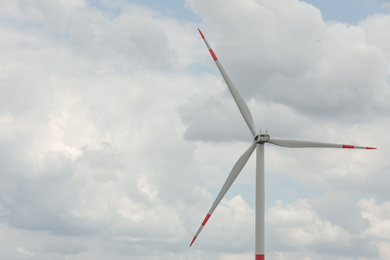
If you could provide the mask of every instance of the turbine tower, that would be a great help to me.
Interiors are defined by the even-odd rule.
[[[235,164],[217,197],[195,235],[190,244],[190,248],[194,242],[220,202],[256,148],[257,152],[256,157],[256,176],[255,229],[255,260],[265,260],[264,250],[265,240],[265,202],[264,167],[264,144],[269,143],[283,147],[296,148],[335,148],[358,149],[375,149],[377,148],[342,144],[338,144],[319,142],[306,141],[271,137],[268,133],[257,133],[252,116],[248,107],[230,79],[217,57],[199,28],[197,28],[218,68],[227,85],[229,90],[253,136],[253,142]]]

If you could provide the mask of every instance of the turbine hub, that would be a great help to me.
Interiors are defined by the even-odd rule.
[[[264,143],[269,141],[270,139],[270,137],[268,133],[261,133],[257,135],[254,138],[254,142],[257,143],[263,144]]]

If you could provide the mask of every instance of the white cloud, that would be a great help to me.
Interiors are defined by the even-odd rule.
[[[46,8],[24,16],[26,11],[15,6],[16,15],[7,14],[20,20],[16,25],[4,25],[3,36],[9,35],[3,43],[1,68],[2,114],[2,169],[3,185],[1,191],[2,218],[12,228],[52,233],[54,237],[94,235],[103,249],[91,246],[89,238],[87,245],[76,247],[69,244],[65,237],[63,245],[45,236],[41,237],[42,247],[36,246],[31,250],[22,245],[22,252],[34,252],[35,257],[48,258],[52,255],[75,255],[81,258],[98,253],[102,255],[131,254],[156,254],[159,250],[166,254],[166,245],[175,246],[186,235],[181,212],[189,207],[182,207],[180,212],[176,210],[188,198],[195,197],[195,188],[187,178],[192,164],[191,153],[193,144],[181,142],[183,126],[175,111],[176,107],[183,103],[196,87],[183,89],[183,82],[187,86],[196,84],[193,76],[179,72],[173,74],[155,71],[156,61],[168,64],[161,55],[172,56],[157,18],[142,13],[146,8],[134,9],[130,8],[115,20],[111,20],[95,10],[82,5],[68,13],[64,20],[69,26],[65,32],[58,30],[62,38],[56,38],[51,30],[40,30],[40,25],[51,23],[50,19],[39,13],[51,11]],[[163,245],[156,247],[156,251],[150,251],[150,244],[162,241]],[[130,44],[138,42],[140,49]],[[124,35],[126,39],[113,39]],[[123,54],[128,57],[116,59]],[[72,30],[80,30],[78,35]]]
[[[367,219],[371,224],[363,234],[363,236],[369,239],[375,244],[380,252],[381,259],[385,259],[390,256],[389,247],[390,245],[389,228],[390,223],[389,222],[390,206],[388,202],[380,203],[376,203],[375,199],[362,199],[358,204],[362,211],[362,216]]]
[[[324,242],[337,244],[343,242],[345,247],[350,239],[347,233],[339,226],[334,226],[327,221],[321,220],[308,204],[306,200],[299,200],[294,203],[284,206],[282,202],[278,201],[274,208],[270,209],[268,216],[270,223],[279,226],[276,230],[276,233],[281,242],[287,245],[294,247],[313,245]]]
[[[336,259],[354,259],[354,257],[374,258],[379,256],[377,249],[369,243],[360,230],[346,230],[340,225],[334,221],[334,215],[344,215],[355,214],[347,208],[342,208],[332,214],[326,214],[331,218],[333,223],[325,219],[321,218],[307,200],[300,199],[290,204],[285,204],[279,200],[268,212],[267,218],[271,231],[269,235],[269,241],[273,242],[272,248],[277,252],[280,251],[280,254],[276,254],[274,259],[284,259],[284,251],[289,251],[297,255],[293,259],[308,257],[308,259],[322,259],[321,254],[331,255]],[[326,201],[328,205],[315,204],[315,206],[319,212],[327,210],[332,201]],[[356,215],[354,221],[364,221]],[[329,199],[332,195],[326,195],[323,199]],[[318,203],[318,199],[314,199],[311,203]]]
[[[364,199],[359,202],[359,205],[362,209],[362,216],[367,219],[370,223],[370,227],[366,230],[365,235],[375,237],[384,240],[388,242],[390,241],[389,231],[390,225],[389,219],[390,211],[390,202],[385,202],[378,205],[374,199]]]
[[[16,249],[18,253],[19,253],[22,258],[28,257],[30,256],[34,256],[34,254],[30,251],[29,250],[22,247],[17,247]]]

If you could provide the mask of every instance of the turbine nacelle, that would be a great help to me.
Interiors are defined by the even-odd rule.
[[[254,142],[260,144],[264,144],[264,143],[269,141],[270,139],[270,137],[268,133],[260,133],[254,137]]]

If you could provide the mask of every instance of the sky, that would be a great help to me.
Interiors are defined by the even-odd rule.
[[[0,0],[0,259],[22,259],[56,260],[81,259],[139,259],[144,260],[197,259],[254,259],[254,227],[255,159],[250,159],[192,247],[188,246],[234,164],[251,143],[252,137],[197,30],[201,29],[251,110],[257,128],[269,132],[270,136],[377,147],[377,150],[289,149],[265,144],[266,194],[266,258],[270,260],[353,260],[390,260],[390,172],[388,131],[390,127],[390,2],[375,0],[344,1],[294,0],[214,0],[133,1],[119,0]]]

